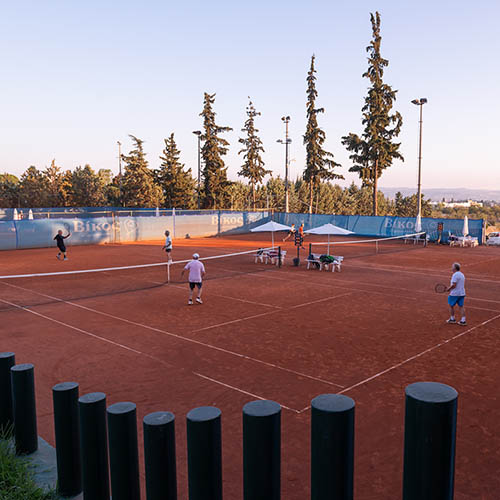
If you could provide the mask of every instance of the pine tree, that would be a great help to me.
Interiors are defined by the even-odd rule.
[[[32,207],[34,208],[47,207],[47,185],[45,177],[35,166],[30,166],[21,176],[19,189],[20,199],[20,205],[24,207]]]
[[[341,166],[333,160],[334,155],[322,148],[326,138],[325,132],[319,127],[317,117],[319,113],[324,113],[324,108],[316,108],[316,99],[318,95],[316,88],[316,81],[315,56],[313,55],[311,59],[311,63],[307,78],[307,121],[306,131],[304,137],[304,143],[306,146],[306,167],[304,171],[303,178],[309,185],[309,213],[313,212],[313,198],[314,190],[318,188],[322,180],[335,179],[341,179],[344,177],[333,172],[333,168]]]
[[[354,164],[349,171],[357,172],[364,186],[369,186],[373,189],[372,198],[372,215],[378,215],[378,180],[386,168],[390,167],[394,159],[405,160],[399,151],[400,143],[392,142],[400,133],[402,122],[402,118],[399,112],[391,113],[397,92],[383,82],[384,68],[388,66],[388,60],[382,58],[380,51],[381,42],[380,25],[380,16],[378,12],[371,14],[372,34],[372,40],[367,48],[369,68],[362,76],[369,79],[371,86],[368,91],[362,111],[362,123],[365,127],[361,137],[351,132],[342,138],[342,142],[351,153],[350,158]]]
[[[67,182],[64,182],[64,175],[61,171],[60,167],[56,166],[55,159],[53,159],[50,166],[45,169],[42,173],[45,180],[46,197],[47,207],[54,207],[65,206],[65,202],[68,197],[68,191],[69,186]]]
[[[174,133],[171,133],[170,138],[164,139],[165,145],[161,158],[162,162],[159,169],[155,171],[155,175],[156,181],[162,190],[166,207],[188,208],[193,208],[194,204],[195,182],[191,173],[191,169],[184,170],[184,164],[180,164],[180,152],[177,147],[174,137]]]
[[[125,170],[123,178],[123,198],[125,206],[136,207],[156,207],[161,205],[163,200],[163,196],[159,187],[155,185],[153,173],[148,167],[148,165],[143,148],[143,141],[132,135],[129,135],[136,147],[127,155],[121,155],[125,165]]]
[[[205,208],[222,208],[229,197],[227,191],[229,184],[227,178],[227,169],[222,158],[227,153],[229,142],[219,136],[220,133],[231,131],[231,127],[221,127],[215,123],[215,113],[212,107],[215,101],[215,94],[204,93],[204,107],[202,112],[204,132],[202,139],[204,143],[201,151],[204,164],[203,171],[203,203]]]
[[[75,206],[79,206],[83,207],[88,206],[103,206],[106,202],[104,191],[104,183],[102,179],[88,164],[84,167],[78,166],[71,174],[71,204]]]
[[[264,162],[262,159],[261,154],[264,150],[261,139],[256,134],[260,131],[255,128],[255,117],[262,114],[257,112],[249,96],[249,104],[246,109],[247,119],[241,132],[246,132],[246,138],[239,138],[239,143],[243,144],[243,148],[237,154],[244,153],[244,162],[238,175],[249,179],[251,188],[253,210],[256,206],[256,185],[262,183],[264,176],[272,172],[264,168]]]
[[[19,179],[15,176],[11,174],[0,174],[0,207],[13,208],[19,205],[20,198],[20,194],[19,190],[20,188]]]

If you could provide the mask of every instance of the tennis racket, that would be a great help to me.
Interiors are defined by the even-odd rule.
[[[63,223],[64,228],[68,231],[66,232],[70,232],[70,224],[65,222],[66,223]]]
[[[436,293],[442,293],[446,292],[448,287],[446,285],[439,283],[441,284],[436,284],[434,289]]]

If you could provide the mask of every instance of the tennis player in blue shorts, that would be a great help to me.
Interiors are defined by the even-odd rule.
[[[467,325],[466,321],[464,303],[466,294],[465,289],[465,276],[460,270],[461,267],[459,263],[454,263],[452,267],[453,276],[452,274],[450,285],[447,290],[449,292],[448,301],[450,309],[450,317],[447,321],[447,323],[453,324],[457,323],[454,312],[455,305],[456,307],[457,305],[461,319],[458,324],[463,326]]]
[[[164,246],[161,248],[167,253],[168,261],[172,261],[172,255],[171,257],[172,248],[172,238],[170,237],[170,233],[167,229],[164,234],[165,234],[165,238],[166,237]]]
[[[63,231],[59,230],[57,234],[54,238],[56,241],[57,246],[59,250],[58,254],[56,255],[57,259],[61,259],[61,254],[63,255],[63,259],[64,261],[68,260],[67,257],[67,252],[64,240],[68,238],[70,235],[69,230],[67,235],[63,237]]]

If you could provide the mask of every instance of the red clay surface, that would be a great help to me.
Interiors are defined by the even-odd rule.
[[[282,495],[288,500],[302,500],[309,497],[309,400],[322,393],[344,393],[356,401],[355,497],[362,500],[401,498],[405,385],[418,381],[439,381],[453,386],[459,391],[459,405],[455,499],[496,499],[500,488],[500,437],[497,431],[500,402],[498,397],[500,312],[500,248],[407,247],[408,251],[353,257],[366,251],[344,248],[346,257],[341,274],[291,267],[294,245],[288,241],[286,265],[281,269],[254,263],[251,257],[205,262],[209,279],[204,284],[204,305],[187,306],[187,285],[180,283],[178,268],[173,270],[173,283],[166,285],[164,267],[59,277],[0,280],[0,307],[1,351],[15,351],[17,363],[35,363],[39,434],[54,445],[51,388],[55,383],[73,380],[80,383],[80,394],[99,391],[106,392],[109,404],[128,400],[137,403],[139,434],[143,415],[164,409],[176,414],[179,498],[187,498],[185,415],[195,406],[214,405],[223,411],[224,497],[231,499],[242,498],[242,440],[241,409],[246,402],[259,398],[275,400],[282,405]],[[56,261],[54,248],[1,252],[0,275],[95,268],[158,262],[164,258],[159,241],[139,244],[69,247],[69,262]],[[174,240],[174,260],[188,258],[194,250],[206,256],[270,245],[265,236],[247,235],[229,238]],[[446,295],[433,292],[436,282],[448,283],[452,262],[460,261],[467,279],[467,326],[447,325]]]

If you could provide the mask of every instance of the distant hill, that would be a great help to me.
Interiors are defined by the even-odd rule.
[[[477,189],[463,188],[425,188],[422,191],[426,198],[430,198],[431,201],[440,201],[444,198],[448,200],[452,199],[456,200],[493,201],[500,202],[500,190]],[[400,191],[405,197],[416,193],[416,188],[400,187],[402,188],[385,188],[383,187],[379,189],[390,198],[394,198],[396,193]]]

